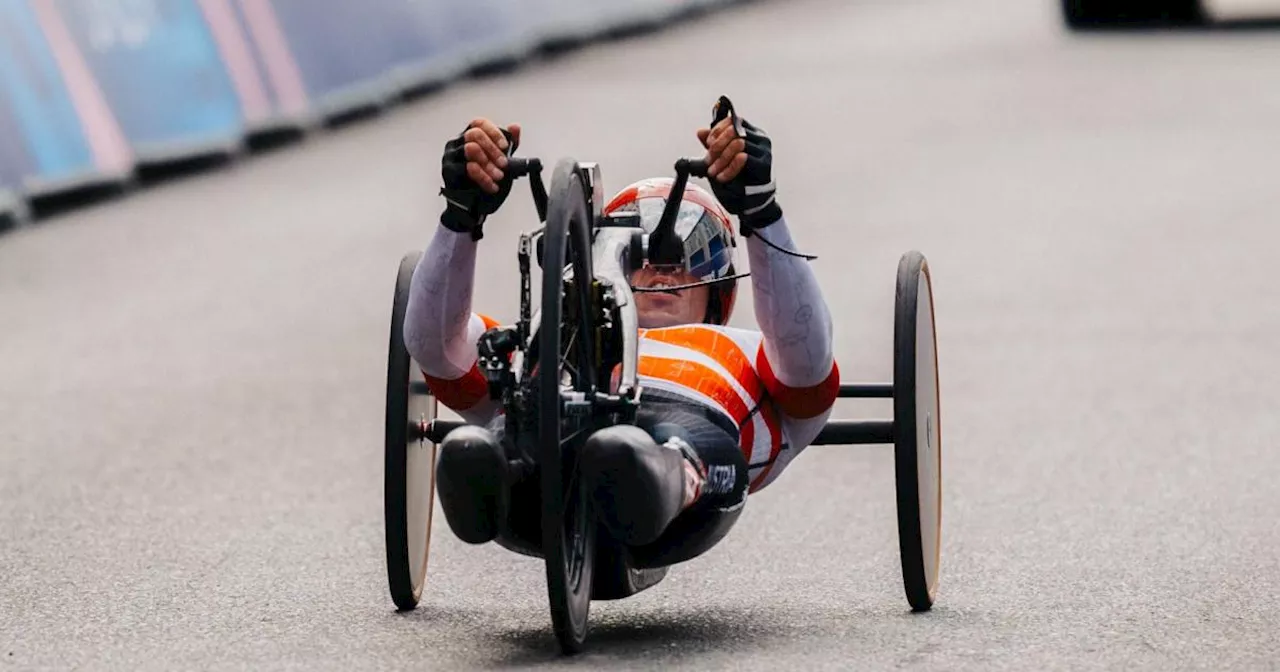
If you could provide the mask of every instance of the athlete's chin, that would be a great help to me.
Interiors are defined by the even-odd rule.
[[[683,325],[690,322],[685,316],[679,313],[662,311],[663,310],[640,310],[637,315],[640,328],[647,329],[652,329]]]

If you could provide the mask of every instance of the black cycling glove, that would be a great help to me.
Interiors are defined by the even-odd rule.
[[[751,124],[735,114],[732,103],[727,97],[721,96],[714,109],[713,126],[728,117],[732,117],[736,134],[745,140],[745,152],[748,156],[745,166],[735,178],[724,184],[712,177],[708,180],[715,196],[728,211],[738,217],[742,236],[748,237],[757,229],[763,228],[779,220],[782,216],[782,210],[776,200],[776,186],[772,177],[772,161],[771,140],[764,130]]]
[[[499,209],[511,191],[513,180],[508,174],[498,183],[499,191],[494,194],[487,193],[468,176],[466,167],[467,161],[465,154],[465,133],[470,127],[446,143],[442,161],[443,186],[440,193],[447,200],[447,206],[440,219],[442,225],[453,231],[470,234],[473,240],[480,240],[483,236],[482,230],[485,219]],[[507,157],[512,156],[518,147],[514,138],[506,129],[501,129],[508,142]]]

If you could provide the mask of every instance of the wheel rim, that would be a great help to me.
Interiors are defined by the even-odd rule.
[[[411,428],[405,448],[406,452],[405,486],[406,532],[411,586],[415,600],[420,598],[425,581],[427,563],[429,555],[430,537],[434,499],[435,471],[437,448],[435,444],[426,439],[424,431],[436,417],[436,399],[425,392],[426,383],[419,368],[411,364],[407,420]]]
[[[937,370],[936,335],[930,277],[927,265],[922,265],[917,289],[916,348],[916,390],[917,482],[920,518],[921,555],[924,562],[924,574],[930,602],[935,599],[940,565],[941,479],[941,448],[940,399]]]
[[[411,252],[402,259],[398,274],[392,312],[388,357],[384,454],[384,514],[388,581],[392,598],[398,609],[409,610],[416,608],[425,585],[435,484],[435,466],[436,447],[425,439],[425,427],[436,415],[436,401],[427,387],[420,368],[412,360],[403,342],[404,317],[407,308],[409,288],[419,255]]]
[[[941,428],[934,315],[929,271],[925,258],[916,251],[903,256],[899,266],[895,315],[894,412],[895,466],[900,554],[905,592],[914,611],[931,609],[936,595],[940,564],[941,480]]]

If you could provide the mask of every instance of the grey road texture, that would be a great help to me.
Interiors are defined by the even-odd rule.
[[[1265,29],[1067,35],[1050,0],[791,0],[751,4],[650,36],[592,47],[500,76],[463,83],[390,113],[301,144],[0,235],[0,669],[433,670],[503,667],[866,670],[1259,670],[1280,668],[1275,617],[1280,603],[1280,414],[1280,299],[1273,262],[1280,239],[1280,38]],[[813,448],[751,502],[732,536],[705,556],[674,569],[662,585],[626,601],[594,604],[589,652],[570,660],[557,656],[540,563],[491,546],[464,546],[438,523],[423,606],[397,615],[387,592],[383,553],[381,440],[387,327],[395,272],[401,253],[425,246],[439,210],[439,150],[476,114],[525,124],[524,155],[601,161],[610,190],[669,169],[674,158],[698,151],[694,132],[722,92],[774,137],[781,203],[823,282],[837,321],[838,358],[847,381],[890,379],[893,281],[899,255],[921,249],[933,265],[940,345],[945,485],[943,572],[938,607],[924,616],[908,613],[898,567],[891,452],[887,447]],[[516,316],[516,232],[534,225],[524,184],[488,226],[476,307],[507,320]],[[887,406],[841,402],[841,417],[883,417]],[[734,323],[752,324],[748,292]]]

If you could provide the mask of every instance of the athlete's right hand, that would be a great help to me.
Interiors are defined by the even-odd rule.
[[[478,239],[482,236],[481,229],[485,218],[498,210],[510,192],[512,181],[505,174],[508,159],[518,147],[521,129],[516,123],[504,130],[486,118],[477,118],[471,122],[465,130],[446,144],[442,161],[443,188],[441,192],[448,204],[441,220],[442,224],[455,231],[471,233],[473,238]]]

